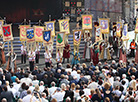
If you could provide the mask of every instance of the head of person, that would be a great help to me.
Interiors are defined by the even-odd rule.
[[[46,93],[43,92],[41,95],[43,98],[46,98]]]
[[[8,99],[4,98],[0,101],[3,102],[7,102],[7,100]]]

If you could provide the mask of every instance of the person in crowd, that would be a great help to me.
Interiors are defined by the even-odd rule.
[[[0,42],[0,66],[2,66],[6,63],[4,51],[4,46],[3,42]]]
[[[137,43],[136,45],[134,38],[130,44],[130,48],[131,52],[130,53],[130,57],[135,57],[135,50],[137,46]]]
[[[35,59],[36,63],[39,63],[39,59],[40,51],[41,47],[37,41],[36,43],[36,47],[35,54],[36,58]]]
[[[44,54],[45,60],[45,66],[46,68],[50,67],[52,62],[52,58],[51,54],[48,50],[46,46],[46,50]]]
[[[33,71],[34,70],[34,66],[35,56],[35,52],[33,51],[33,47],[29,52],[28,54],[29,58],[29,61],[30,71]]]

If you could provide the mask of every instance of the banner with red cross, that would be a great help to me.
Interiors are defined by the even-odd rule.
[[[3,25],[2,27],[3,35],[2,33],[3,37],[3,41],[9,41],[13,40],[12,30],[11,25],[11,24],[7,24],[9,25]]]

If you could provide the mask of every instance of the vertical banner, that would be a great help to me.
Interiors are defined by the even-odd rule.
[[[44,46],[51,45],[52,45],[52,35],[51,30],[46,30],[48,31],[43,31],[43,44]]]
[[[119,37],[121,36],[121,34],[122,23],[121,22],[117,22],[117,23],[116,27],[117,25],[116,36]]]
[[[58,32],[57,35],[56,43],[56,47],[64,47],[65,46],[64,42],[65,36],[65,32]]]
[[[69,21],[69,19],[62,19],[64,20],[59,20],[60,33],[61,32],[65,32],[65,34],[70,34]]]
[[[40,26],[34,26],[35,41],[38,42],[43,42],[43,33],[42,32],[44,31],[44,27]]]
[[[0,35],[1,37],[3,33],[2,29],[3,23],[4,25],[4,20],[0,20]]]
[[[95,35],[96,33],[95,38],[95,42],[98,42],[104,40],[102,38],[101,27],[97,26],[96,28],[96,32]]]
[[[92,15],[82,15],[82,28],[83,30],[87,29],[91,29],[92,31]]]
[[[26,41],[26,29],[30,27],[30,25],[21,25],[19,26],[20,32],[20,41]]]
[[[123,34],[121,39],[124,41],[125,41],[129,40],[128,29],[128,24],[124,24],[123,30]]]
[[[35,39],[34,28],[31,27],[26,29],[27,42],[28,43],[36,42],[35,41]]]
[[[2,33],[3,37],[3,41],[9,41],[13,40],[12,30],[11,25],[11,24],[7,24],[9,25],[3,25],[2,27],[3,35]]]
[[[55,21],[49,21],[51,22],[46,22],[44,23],[45,25],[46,30],[51,30],[52,37],[56,36],[55,35]]]
[[[80,44],[82,32],[82,30],[74,30],[73,32],[74,44],[75,46],[79,46]]]
[[[109,34],[109,19],[107,18],[99,18],[99,23],[101,27],[101,33],[105,34]]]
[[[137,17],[135,29],[135,33],[138,33],[138,19]]]

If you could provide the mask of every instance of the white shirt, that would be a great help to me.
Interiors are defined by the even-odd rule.
[[[38,54],[40,50],[41,46],[36,46],[35,54]]]
[[[125,79],[121,79],[123,80],[127,83],[124,84],[127,86],[129,85],[129,83],[128,79],[124,78]]]
[[[29,91],[30,89],[32,93],[35,88],[36,87],[30,86],[29,86]]]
[[[71,73],[71,76],[77,76],[77,71],[73,70]]]
[[[13,84],[14,85],[13,88],[18,91],[21,86],[21,84],[17,84],[15,81]]]
[[[32,81],[30,78],[23,78],[20,80],[22,85],[22,83],[26,83],[28,85],[33,82]]]
[[[84,93],[84,94],[89,96],[90,94],[90,89],[87,88],[83,89]]]
[[[22,101],[25,102],[30,102],[31,97],[32,98],[32,102],[36,102],[37,101],[36,97],[33,96],[33,99],[32,96],[33,95],[29,94],[28,95],[24,97]]]
[[[21,46],[21,54],[26,54],[26,46]]]
[[[65,94],[65,91],[61,92],[62,91],[58,92],[56,92],[53,96],[52,94],[52,98],[54,98],[58,101],[56,102],[59,102],[63,101],[63,98]]]
[[[34,80],[32,81],[33,85],[33,86],[38,85],[39,85],[39,81],[38,80]]]
[[[46,88],[42,85],[39,86],[40,93],[42,93],[44,90]]]
[[[49,62],[50,61],[52,56],[51,57],[51,53],[45,52],[44,54],[45,60],[45,62]]]
[[[57,62],[59,62],[61,58],[61,53],[60,55],[58,51],[56,55]]]
[[[28,54],[29,58],[29,61],[35,60],[35,52],[30,53],[32,52],[30,50]]]
[[[88,86],[88,88],[91,89],[93,88],[94,89],[98,88],[98,83],[94,82],[90,83]]]
[[[52,95],[55,91],[57,88],[58,87],[52,87],[47,90],[49,90],[49,94]]]
[[[11,88],[8,90],[12,92],[14,97],[16,97],[17,94],[18,96],[17,90],[13,88]]]

